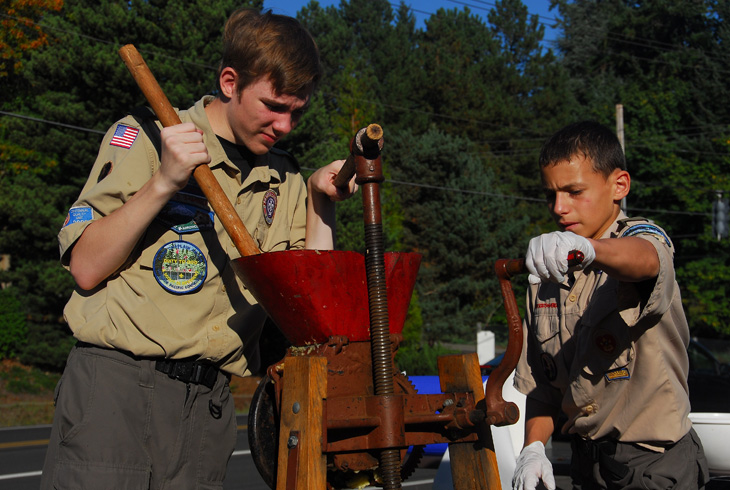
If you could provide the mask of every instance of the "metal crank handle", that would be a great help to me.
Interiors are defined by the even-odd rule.
[[[518,274],[528,273],[524,263],[524,259],[500,259],[495,264],[495,272],[499,280],[501,292],[503,297],[508,326],[508,345],[503,358],[499,365],[489,376],[485,390],[486,412],[486,422],[497,426],[514,424],[519,418],[519,411],[516,404],[504,400],[502,393],[504,383],[517,365],[522,351],[523,337],[522,322],[510,279]],[[568,253],[568,261],[570,268],[581,264],[584,259],[584,254],[576,249]]]
[[[499,266],[499,270],[496,271],[498,276],[508,279],[520,274],[525,274],[528,272],[526,268],[524,259],[500,259],[498,262]],[[581,264],[585,257],[582,251],[577,250],[573,250],[568,253],[567,259],[569,267],[573,267]]]
[[[359,130],[350,142],[350,154],[337,175],[334,180],[334,185],[339,188],[347,187],[350,180],[356,172],[355,156],[360,155],[364,156],[367,160],[372,160],[378,157],[383,147],[383,131],[381,126],[377,124],[371,124],[366,127]]]

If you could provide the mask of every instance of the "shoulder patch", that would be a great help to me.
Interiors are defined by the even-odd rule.
[[[642,223],[649,222],[651,223],[651,220],[643,217],[627,217],[617,221],[618,225],[617,232],[622,232],[625,228],[629,227],[631,223],[638,222]]]
[[[139,133],[139,129],[119,123],[110,142],[110,146],[115,146],[127,149],[130,149],[136,138]]]
[[[63,225],[63,227],[76,223],[80,223],[90,221],[93,219],[93,212],[91,206],[80,206],[71,208]]]
[[[621,233],[621,237],[626,237],[644,234],[652,235],[669,247],[672,248],[672,243],[668,236],[657,226],[650,223],[635,224],[629,227]]]

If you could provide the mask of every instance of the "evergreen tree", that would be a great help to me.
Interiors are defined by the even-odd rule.
[[[688,319],[692,328],[707,330],[708,323],[699,315],[692,314],[703,300],[701,291],[707,287],[701,273],[710,262],[719,276],[726,275],[730,270],[730,248],[724,243],[719,244],[710,236],[711,222],[709,213],[715,190],[728,191],[728,146],[726,136],[730,112],[726,104],[718,103],[728,98],[728,86],[723,81],[730,55],[727,50],[728,32],[726,21],[730,8],[727,2],[704,0],[695,2],[661,1],[618,2],[568,1],[552,1],[560,9],[564,24],[564,35],[559,41],[562,63],[571,74],[573,90],[579,103],[575,111],[575,119],[594,118],[610,126],[614,125],[614,105],[620,102],[624,107],[627,161],[632,178],[632,191],[627,200],[629,213],[654,219],[674,237],[678,275],[683,278],[684,300],[690,314]],[[730,317],[729,309],[720,317]]]
[[[222,28],[229,14],[241,4],[232,0],[202,1],[110,1],[69,0],[60,10],[54,9],[55,2],[46,2],[48,9],[34,12],[29,29],[42,28],[47,43],[36,49],[23,51],[15,66],[23,69],[12,72],[15,90],[3,95],[2,109],[9,114],[0,118],[0,205],[0,252],[11,255],[11,269],[2,273],[0,281],[11,284],[29,317],[28,328],[29,341],[21,357],[56,368],[62,367],[71,340],[62,319],[62,309],[73,288],[72,278],[60,267],[56,237],[69,207],[76,198],[95,158],[102,135],[110,125],[134,107],[146,104],[143,97],[118,54],[118,48],[127,43],[136,44],[173,105],[186,108],[201,96],[214,90],[216,65],[220,57]],[[260,8],[261,0],[248,3]]]
[[[388,157],[398,163],[391,170],[396,181],[418,182],[418,185],[398,185],[397,194],[403,210],[404,230],[403,242],[407,249],[422,252],[423,258],[417,288],[424,328],[424,340],[474,341],[478,322],[487,323],[502,306],[493,264],[499,257],[520,255],[519,236],[526,222],[511,212],[512,202],[495,193],[494,176],[473,153],[473,145],[465,139],[433,129],[419,136],[405,131],[391,140]]]

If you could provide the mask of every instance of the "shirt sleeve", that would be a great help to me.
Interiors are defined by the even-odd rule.
[[[656,250],[660,265],[657,277],[644,284],[628,283],[620,282],[618,296],[618,309],[623,320],[630,327],[649,317],[661,317],[670,308],[677,289],[673,259],[674,253],[673,245],[664,231],[655,225],[651,224],[634,225],[628,229],[620,236],[634,236],[648,241]]]
[[[62,265],[67,268],[70,260],[70,250],[87,227],[96,220],[108,215],[120,207],[149,180],[159,164],[156,151],[151,143],[133,118],[128,117],[113,125],[107,132],[102,141],[98,155],[87,180],[77,200],[71,207],[65,222],[58,234],[59,248]]]

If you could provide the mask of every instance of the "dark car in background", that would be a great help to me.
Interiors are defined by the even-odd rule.
[[[692,339],[688,348],[690,368],[688,380],[691,408],[692,412],[717,412],[730,413],[730,365],[720,362],[709,348],[696,339]]]

